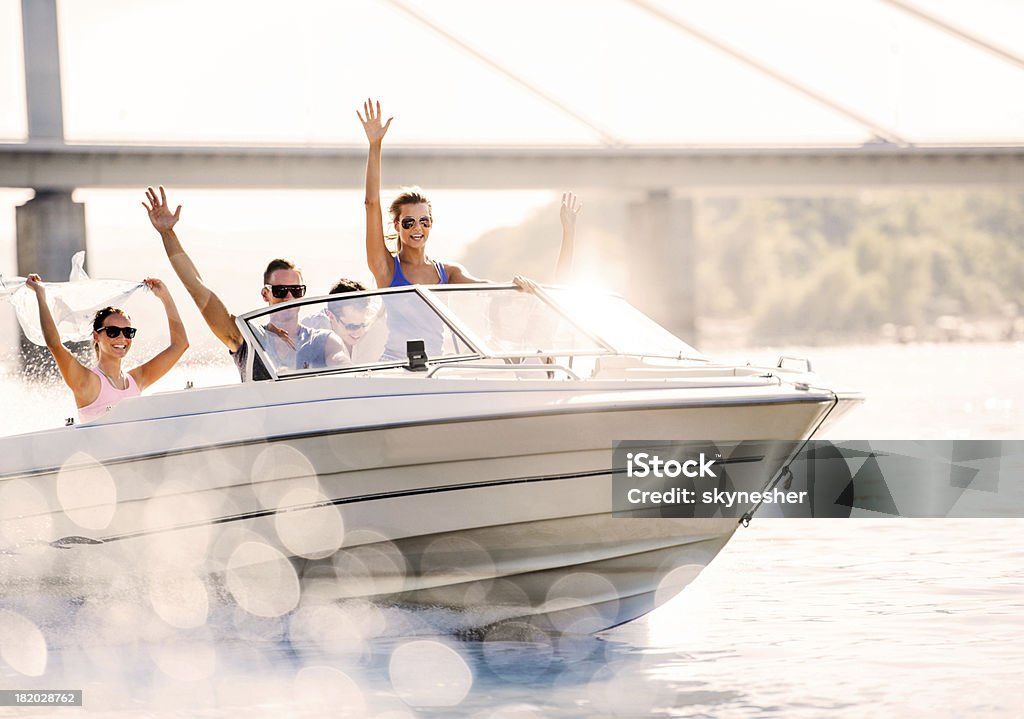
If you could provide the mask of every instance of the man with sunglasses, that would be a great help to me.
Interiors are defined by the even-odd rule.
[[[380,300],[361,296],[350,299],[339,299],[330,301],[322,311],[302,320],[302,324],[311,328],[331,330],[342,340],[349,359],[355,363],[376,362],[383,351],[387,330],[383,323],[376,322],[380,316]],[[333,295],[364,291],[367,289],[361,282],[345,278],[341,278],[330,288],[329,294]]]
[[[145,191],[148,202],[143,202],[153,226],[160,235],[167,256],[174,270],[199,309],[212,332],[227,348],[239,370],[241,378],[245,382],[249,348],[236,323],[235,317],[212,290],[206,286],[193,262],[184,250],[174,230],[182,209],[180,205],[171,213],[164,188],[159,186],[159,197],[151,186]],[[293,367],[320,366],[329,363],[348,362],[340,337],[331,332],[302,327],[297,321],[297,312],[280,312],[274,318],[270,328],[277,338],[267,343],[267,347],[281,346],[274,360]],[[264,273],[261,294],[267,305],[274,305],[303,297],[306,291],[300,270],[289,260],[275,259],[269,263]],[[253,380],[271,379],[270,374],[257,354],[253,362]]]

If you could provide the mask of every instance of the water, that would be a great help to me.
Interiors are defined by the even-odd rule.
[[[62,604],[44,590],[22,603],[0,598],[0,688],[83,688],[91,716],[229,716],[488,717],[662,716],[712,717],[1019,716],[1024,692],[1024,520],[754,520],[681,595],[646,618],[595,637],[493,636],[471,641],[444,635],[444,612],[402,612],[355,604],[281,620],[261,620],[226,606],[211,605],[207,622],[188,627],[188,592],[177,606],[155,608],[134,600],[130,576],[101,610]],[[833,431],[833,438],[1020,438],[1024,420],[1024,345],[992,344],[785,349],[784,353],[811,356],[819,373],[864,391],[870,400]],[[59,424],[59,388],[47,391],[44,403],[13,378],[2,381],[6,405],[21,415],[16,426]],[[212,383],[224,379],[223,368],[185,370],[173,382],[199,377]],[[3,613],[5,608],[36,619],[48,644]],[[0,709],[0,716],[38,715],[39,711]],[[28,675],[42,656],[47,661],[43,676]],[[765,362],[781,351],[746,353]],[[69,717],[81,710],[61,709],[56,715]]]

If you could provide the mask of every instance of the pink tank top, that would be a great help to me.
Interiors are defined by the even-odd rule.
[[[103,415],[112,407],[127,398],[139,396],[141,391],[131,374],[126,374],[127,382],[127,388],[123,390],[116,389],[107,377],[97,368],[90,369],[100,379],[100,392],[96,399],[88,405],[78,408],[80,422],[87,422]]]

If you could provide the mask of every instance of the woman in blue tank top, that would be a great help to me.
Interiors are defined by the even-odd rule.
[[[358,113],[369,143],[369,150],[366,174],[365,208],[366,212],[366,252],[368,266],[380,288],[418,284],[479,283],[487,281],[472,276],[459,263],[444,263],[428,259],[425,248],[432,226],[432,214],[430,202],[419,188],[405,188],[390,205],[390,214],[398,239],[398,252],[393,255],[386,247],[380,199],[380,186],[382,142],[393,118],[382,124],[379,101],[375,105],[368,100],[364,105],[365,115]]]
[[[488,281],[473,276],[460,264],[452,262],[445,263],[428,258],[425,247],[432,227],[432,207],[420,187],[404,188],[388,208],[397,238],[397,251],[394,255],[386,247],[380,197],[382,142],[393,118],[383,122],[379,102],[373,103],[368,99],[364,104],[363,113],[357,112],[369,142],[365,189],[366,233],[366,253],[368,266],[380,288],[420,284],[479,283]],[[437,316],[416,297],[401,293],[385,297],[389,332],[384,359],[406,359],[406,340],[417,338],[425,340],[428,357],[441,354],[443,324]],[[571,231],[566,229],[566,197],[563,196],[563,241],[559,259],[559,281],[563,281],[561,268],[571,266],[572,238],[579,209],[574,196],[572,196]],[[517,275],[512,280],[523,289],[532,290],[534,283]]]
[[[366,251],[368,267],[374,276],[378,287],[395,287],[419,284],[479,283],[487,281],[472,276],[459,263],[445,263],[428,258],[425,247],[432,227],[432,207],[420,188],[405,188],[390,205],[390,214],[398,239],[398,250],[394,255],[386,247],[380,198],[380,186],[382,142],[393,118],[382,124],[379,101],[375,105],[368,100],[364,105],[364,114],[358,113],[369,143],[365,200],[366,222]],[[442,354],[443,324],[434,312],[417,297],[402,293],[385,297],[389,334],[382,359],[405,359],[407,339],[424,339],[428,357]]]

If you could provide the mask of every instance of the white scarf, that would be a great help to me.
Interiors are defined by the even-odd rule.
[[[45,283],[47,300],[62,342],[83,341],[89,339],[93,330],[93,318],[98,310],[108,306],[120,307],[132,295],[141,289],[149,289],[142,283],[122,280],[90,279],[84,270],[85,252],[81,251],[73,255],[69,280],[65,283]],[[17,317],[26,338],[35,344],[45,347],[45,342],[39,321],[37,301],[32,290],[25,287],[25,278],[21,277],[6,279],[0,274],[0,300],[9,300],[15,309]]]

